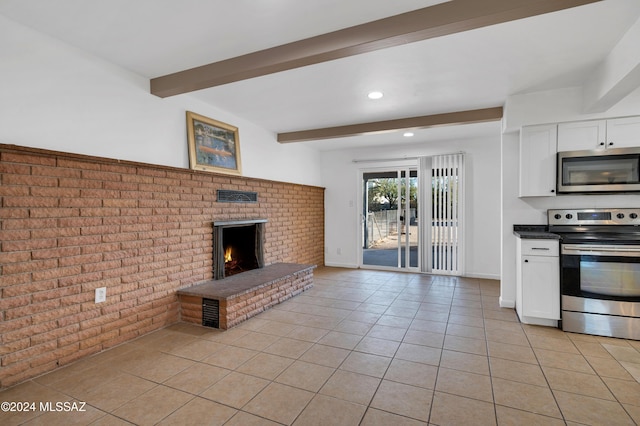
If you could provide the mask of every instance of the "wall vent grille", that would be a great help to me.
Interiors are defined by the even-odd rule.
[[[217,202],[240,203],[256,203],[258,198],[257,192],[242,191],[228,190],[217,190]]]
[[[215,328],[219,328],[219,300],[203,298],[202,301],[202,325],[205,326]]]

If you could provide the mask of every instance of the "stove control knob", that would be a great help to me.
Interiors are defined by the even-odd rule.
[[[637,213],[631,213],[630,216],[631,219],[636,219],[638,217]]]
[[[566,219],[572,219],[573,217],[573,215],[569,213],[565,215]]]
[[[558,220],[562,218],[563,217],[559,214],[555,214],[554,217],[554,218]]]
[[[619,213],[615,216],[619,219],[623,219],[625,217],[623,213]]]

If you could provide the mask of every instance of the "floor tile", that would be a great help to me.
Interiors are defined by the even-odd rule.
[[[248,403],[243,408],[244,411],[284,424],[291,424],[307,405],[311,400],[315,394],[310,392],[277,383],[271,383]]]
[[[437,378],[435,390],[441,392],[457,395],[493,403],[493,394],[490,376],[488,376],[440,367]]]
[[[640,383],[636,381],[623,380],[612,378],[603,378],[606,385],[611,391],[617,400],[622,403],[640,406]],[[596,396],[602,397],[599,395],[591,395]]]
[[[434,348],[426,346],[409,344],[410,343],[402,343],[396,353],[395,357],[399,359],[437,366],[440,362],[442,350],[438,348]]]
[[[193,399],[193,395],[171,388],[159,385],[132,400],[114,411],[114,414],[126,420],[139,425],[151,425],[155,424],[185,404],[190,400]]]
[[[420,363],[398,359],[394,359],[385,374],[384,379],[410,385],[422,387],[430,389],[434,389],[438,371],[437,367]]]
[[[595,374],[595,373],[587,361],[582,355],[534,348],[535,354],[541,366],[551,367],[581,372],[589,374]]]
[[[276,378],[276,382],[299,388],[313,392],[318,392],[319,390],[335,372],[334,368],[324,366],[297,360]]]
[[[112,411],[129,401],[154,388],[157,384],[148,380],[127,374],[119,377],[94,388],[86,393],[84,400],[88,403],[96,407],[105,411]]]
[[[319,393],[341,399],[365,405],[369,404],[381,381],[380,379],[367,375],[346,371],[338,370],[328,379],[326,383],[321,389]]]
[[[489,355],[491,357],[500,358],[510,360],[538,365],[538,361],[533,351],[530,347],[521,346],[498,342],[488,341],[487,343]]]
[[[488,359],[486,356],[472,354],[447,350],[443,350],[441,359],[440,366],[452,369],[460,370],[478,374],[487,375],[490,373]]]
[[[547,381],[540,366],[536,364],[523,363],[500,358],[489,357],[491,372],[492,377],[544,387],[547,387]]]
[[[550,389],[547,387],[538,386],[506,380],[495,377],[492,381],[495,401],[496,405],[501,405],[551,417],[558,418],[562,418],[559,408]]]
[[[339,368],[345,370],[357,373],[364,374],[380,378],[383,377],[391,361],[391,357],[385,357],[376,355],[357,352],[352,352],[345,360]]]
[[[335,368],[338,368],[344,361],[350,353],[350,351],[345,349],[320,344],[316,344],[301,356],[300,360]]]
[[[444,340],[445,336],[444,333],[437,333],[428,331],[424,331],[412,329],[409,329],[404,337],[403,342],[406,343],[442,348],[444,344]]]
[[[86,401],[90,407],[83,416],[68,416],[64,413],[2,413],[1,423],[38,425],[79,424],[111,425],[130,424],[222,424],[236,426],[298,424],[422,425],[469,424],[529,425],[640,424],[640,342],[565,332],[556,328],[520,324],[513,310],[499,307],[500,285],[493,280],[333,268],[318,268],[313,289],[278,305],[227,331],[183,323],[171,325],[11,388],[0,391],[1,400]]]
[[[394,382],[383,380],[378,389],[371,404],[371,407],[414,419],[424,421],[428,421],[433,395],[433,391],[426,389]]]
[[[384,356],[389,357],[393,357],[397,350],[400,345],[400,342],[370,337],[363,337],[363,338],[354,349],[355,351]]]
[[[230,373],[232,371],[218,367],[201,363],[197,363],[166,380],[163,384],[192,394],[199,394]]]
[[[387,412],[373,408],[369,408],[366,413],[361,423],[361,426],[386,426],[390,425],[399,426],[426,426],[428,422],[426,422]]]
[[[449,334],[445,336],[444,349],[447,349],[462,352],[471,353],[479,355],[487,355],[487,344],[485,340],[456,336]]]
[[[532,426],[564,426],[565,422],[560,419],[541,415],[508,407],[497,405],[496,408],[497,419],[500,426],[519,426],[523,425]]]
[[[244,412],[240,411],[229,420],[224,426],[280,426],[280,424],[249,413]]]
[[[585,356],[585,358],[590,365],[599,376],[604,377],[610,377],[625,380],[633,380],[633,377],[625,367],[612,357],[608,358],[595,357],[591,356]]]
[[[493,404],[486,402],[467,398],[460,396],[443,393],[436,391],[434,397],[431,412],[430,423],[443,426],[450,425],[496,425],[496,417]]]
[[[229,406],[240,409],[268,385],[269,381],[264,379],[236,372],[232,372],[217,382],[199,395],[202,397]]]
[[[213,426],[218,425],[222,425],[236,414],[237,410],[206,399],[196,397],[162,420],[158,425],[161,426],[170,426],[178,424],[182,426],[199,426],[205,424]]]
[[[273,380],[295,361],[293,359],[267,353],[260,353],[240,366],[236,371],[269,380]]]
[[[617,402],[559,391],[554,391],[554,394],[565,420],[588,425],[633,425],[634,422],[621,405]]]
[[[233,370],[237,368],[255,356],[260,352],[239,347],[226,347],[220,350],[203,360],[203,362],[223,368]]]
[[[551,389],[563,391],[610,400],[615,400],[614,396],[609,390],[601,378],[596,375],[549,367],[544,367],[543,371]],[[638,391],[640,396],[640,384],[638,384]],[[613,381],[618,379],[609,379]]]
[[[366,406],[323,395],[316,395],[299,416],[292,425],[297,426],[323,426],[332,424],[344,426],[358,426],[366,410]]]
[[[325,345],[351,350],[355,348],[362,338],[362,336],[346,333],[331,331],[319,340],[318,343]]]

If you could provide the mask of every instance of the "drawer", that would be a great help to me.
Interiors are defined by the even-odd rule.
[[[555,239],[522,239],[521,242],[522,246],[522,250],[521,255],[536,256],[559,256],[559,241]]]

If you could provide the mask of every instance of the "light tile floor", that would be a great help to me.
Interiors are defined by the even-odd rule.
[[[495,281],[386,272],[321,268],[316,270],[314,288],[226,332],[179,323],[1,392],[0,401],[55,402],[86,402],[85,412],[52,412],[0,413],[0,424],[57,425],[85,424],[238,425],[508,425],[559,424],[620,425],[640,423],[640,342],[566,333],[556,329],[521,325],[513,310],[498,307],[499,284]]]

